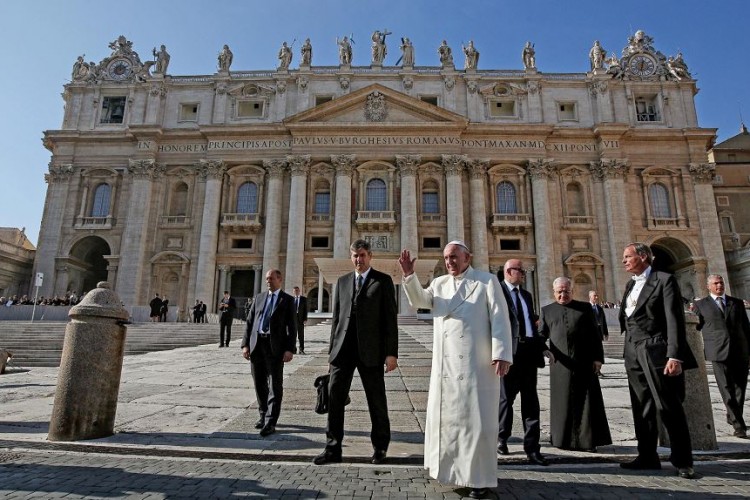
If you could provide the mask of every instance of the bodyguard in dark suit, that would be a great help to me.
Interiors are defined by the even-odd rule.
[[[374,450],[371,462],[377,465],[385,461],[390,439],[390,423],[388,414],[383,365],[386,373],[397,368],[398,344],[397,313],[394,286],[391,277],[370,267],[372,255],[369,243],[363,240],[356,240],[349,248],[355,271],[344,275],[338,279],[335,293],[329,354],[330,371],[329,392],[329,408],[327,426],[327,441],[325,450],[312,461],[317,465],[341,461],[344,430],[344,411],[355,368],[359,373],[367,400],[372,425],[371,440]]]
[[[545,466],[549,464],[540,452],[540,407],[537,390],[537,370],[545,365],[544,356],[549,354],[545,339],[537,332],[537,317],[534,312],[533,300],[529,292],[521,288],[526,276],[522,261],[517,259],[510,259],[505,263],[502,274],[498,271],[498,277],[501,282],[503,291],[510,313],[514,347],[513,363],[510,368],[507,375],[502,378],[499,409],[499,418],[498,453],[505,455],[509,453],[507,441],[512,432],[513,412],[513,404],[517,395],[521,394],[521,412],[524,430],[524,448],[530,463]]]
[[[742,300],[725,294],[724,280],[721,275],[711,274],[707,279],[708,296],[695,302],[695,311],[699,319],[698,329],[703,333],[705,359],[712,361],[715,378],[721,395],[727,410],[727,422],[734,427],[734,436],[747,439],[747,427],[742,414],[744,405],[747,384],[749,363],[750,325]]]
[[[234,317],[234,313],[236,309],[236,302],[234,298],[230,296],[229,291],[224,291],[224,296],[220,303],[218,308],[219,312],[220,334],[220,342],[219,347],[228,346],[231,338],[231,330]],[[226,338],[225,335],[225,330],[226,332]]]
[[[597,291],[591,289],[588,294],[589,296],[589,302],[593,310],[597,325],[597,332],[601,340],[603,341],[608,339],[608,329],[604,310],[599,303],[599,297]]]
[[[308,314],[307,305],[307,298],[301,295],[300,287],[296,286],[293,289],[293,296],[295,303],[295,312],[297,335],[299,347],[298,353],[304,355],[304,329]]]
[[[687,343],[682,297],[676,279],[670,274],[652,270],[653,255],[648,245],[641,243],[631,243],[625,249],[623,255],[625,270],[633,275],[633,279],[628,282],[622,299],[619,318],[621,330],[625,335],[624,360],[629,386],[636,437],[638,441],[638,457],[634,460],[620,465],[626,469],[661,469],[661,464],[657,452],[658,429],[657,424],[657,412],[669,435],[671,446],[670,462],[679,469],[679,475],[684,478],[694,478],[691,440],[682,403],[685,391],[683,370],[697,367],[697,363]]]
[[[274,269],[267,272],[266,277],[268,291],[256,295],[248,314],[246,331],[242,343],[243,358],[250,359],[260,416],[254,427],[260,429],[260,435],[264,437],[274,433],[279,416],[283,397],[283,364],[292,360],[296,335],[294,302],[292,297],[281,290],[282,276],[280,270]]]

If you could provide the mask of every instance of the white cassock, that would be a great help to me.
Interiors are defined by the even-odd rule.
[[[403,279],[403,288],[412,307],[432,309],[434,318],[433,355],[426,419],[424,466],[432,477],[440,482],[475,488],[493,487],[497,485],[497,447],[500,380],[491,364],[494,359],[512,362],[512,335],[507,306],[499,281],[494,275],[469,267],[459,281],[450,275],[439,276],[424,290],[414,273]]]

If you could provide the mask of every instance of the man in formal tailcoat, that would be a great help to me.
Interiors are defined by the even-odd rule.
[[[608,340],[608,328],[605,314],[602,306],[600,305],[598,293],[594,290],[590,290],[588,293],[590,304],[596,320],[597,330],[600,340],[604,341]]]
[[[692,450],[690,435],[682,403],[685,391],[683,370],[697,367],[697,363],[687,343],[682,297],[677,281],[673,275],[652,269],[653,254],[649,246],[643,243],[631,243],[625,247],[622,261],[627,272],[633,275],[633,279],[629,280],[622,298],[619,319],[621,330],[625,335],[624,362],[628,380],[636,437],[638,442],[638,455],[633,461],[621,464],[621,468],[643,470],[661,469],[661,464],[657,451],[658,433],[657,414],[668,432],[671,446],[670,462],[678,469],[679,475],[684,478],[694,478]]]
[[[304,356],[304,330],[307,319],[308,312],[307,307],[307,298],[301,295],[301,291],[299,286],[295,286],[293,289],[293,295],[295,303],[295,312],[297,335],[299,346],[298,353]]]
[[[714,375],[727,412],[727,422],[734,427],[734,437],[747,438],[747,429],[743,414],[749,367],[750,324],[742,300],[725,294],[725,285],[722,275],[712,274],[707,277],[708,296],[695,302],[693,308],[699,319],[698,329],[703,334],[705,358],[712,362]]]
[[[236,309],[236,300],[232,297],[230,295],[229,291],[224,291],[224,295],[218,306],[220,329],[220,342],[219,347],[229,346],[231,335],[232,323],[234,319],[234,313]]]
[[[246,329],[241,346],[243,357],[250,360],[260,416],[254,427],[260,430],[260,436],[265,437],[275,432],[283,398],[283,364],[292,360],[296,335],[294,301],[290,295],[281,290],[282,274],[277,268],[267,272],[265,277],[268,291],[257,294],[248,313]]]
[[[540,407],[537,390],[537,370],[545,366],[544,356],[552,358],[547,348],[545,339],[537,331],[537,317],[534,311],[533,299],[530,293],[521,287],[525,281],[526,271],[521,260],[512,258],[506,262],[502,271],[498,275],[510,315],[514,347],[513,363],[507,375],[502,378],[500,393],[499,416],[498,453],[505,455],[510,454],[506,443],[512,432],[513,414],[513,404],[517,395],[521,395],[521,413],[524,431],[524,450],[531,464],[546,466],[548,462],[540,452]]]
[[[329,389],[329,407],[326,432],[327,440],[325,450],[312,461],[317,465],[338,462],[342,460],[342,443],[344,432],[344,411],[355,368],[359,373],[367,400],[372,425],[371,440],[374,450],[371,461],[374,465],[385,462],[390,439],[390,423],[388,414],[383,365],[387,373],[397,368],[398,343],[397,313],[394,284],[391,277],[370,267],[372,256],[370,245],[366,240],[355,240],[350,247],[350,256],[355,270],[338,278],[335,292],[329,353],[330,374]]]

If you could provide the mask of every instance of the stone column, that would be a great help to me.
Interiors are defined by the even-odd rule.
[[[462,155],[442,155],[442,164],[446,175],[447,219],[447,233],[448,241],[459,240],[464,240],[464,220],[462,184],[462,174],[466,157]]]
[[[281,266],[279,256],[281,248],[282,183],[284,171],[286,167],[286,160],[278,159],[274,160],[264,160],[263,165],[267,171],[268,183],[266,198],[266,214],[264,228],[264,236],[263,277],[270,269],[277,269]]]
[[[400,220],[401,230],[400,236],[402,249],[408,249],[413,257],[418,257],[419,244],[418,235],[417,197],[419,193],[416,182],[416,173],[421,161],[421,155],[396,155],[396,163],[399,169],[401,177],[401,198],[400,202],[401,208]],[[416,314],[416,310],[411,308],[403,290],[399,294],[400,308],[401,314]]]
[[[318,271],[318,293],[317,308],[317,312],[323,312],[324,296],[324,280],[322,272]]]
[[[715,174],[715,164],[711,163],[704,164],[689,164],[689,171],[693,179],[696,204],[698,215],[700,232],[705,256],[708,262],[708,274],[721,274],[725,279],[726,294],[731,293],[729,282],[727,278],[727,269],[720,232],[720,227],[715,205],[715,199],[712,181]]]
[[[336,170],[335,205],[334,238],[334,245],[333,258],[349,258],[349,249],[351,242],[352,213],[351,204],[351,196],[352,176],[353,170],[356,164],[356,159],[355,155],[331,155],[331,161]]]
[[[225,265],[218,265],[219,275],[219,283],[217,293],[216,295],[223,294],[223,291],[228,290],[227,283],[228,285],[228,274],[229,268]]]
[[[252,268],[254,272],[254,287],[253,285],[254,294],[252,295],[257,295],[261,290],[261,284],[264,277],[262,274],[262,266],[253,266]]]
[[[285,288],[290,289],[294,286],[302,286],[304,274],[303,264],[304,260],[306,218],[307,208],[306,201],[308,172],[311,160],[309,155],[289,155],[287,159],[291,176],[291,183],[287,238],[286,271],[284,278]]]
[[[130,178],[130,194],[124,222],[125,223],[120,250],[120,268],[119,277],[116,287],[116,292],[127,308],[139,305],[145,305],[146,298],[145,294],[148,289],[147,273],[149,265],[149,259],[146,252],[148,238],[147,233],[144,229],[152,226],[153,222],[149,218],[151,210],[152,196],[152,180],[160,177],[166,169],[164,165],[157,164],[154,159],[140,160],[134,160],[130,159],[128,167]],[[142,293],[138,294],[139,289]]]
[[[626,160],[603,158],[599,161],[590,163],[590,169],[595,179],[604,183],[604,203],[605,207],[607,236],[610,252],[608,256],[603,256],[606,263],[605,267],[610,275],[606,282],[606,297],[612,297],[611,301],[617,301],[621,298],[628,276],[622,272],[622,256],[625,246],[632,242],[629,210],[627,206],[627,188],[626,179],[629,168]]]
[[[215,287],[216,265],[216,257],[219,234],[221,210],[221,198],[223,177],[227,167],[222,160],[201,160],[197,166],[198,172],[198,181],[205,183],[203,210],[199,240],[199,249],[196,267],[197,271],[194,297],[201,298],[210,307],[215,307],[218,297]]]
[[[49,173],[45,174],[44,179],[49,185],[46,195],[43,216],[41,223],[37,248],[34,263],[33,278],[38,273],[44,273],[43,283],[39,290],[39,296],[51,296],[54,288],[55,276],[55,265],[58,254],[62,231],[63,217],[74,169],[73,165],[50,165]],[[29,295],[33,297],[35,292],[35,278],[30,282]]]
[[[486,173],[489,160],[470,160],[468,164],[468,171],[470,175],[470,195],[471,249],[473,254],[472,265],[477,269],[485,271],[489,271],[488,240],[487,233],[487,216],[485,187],[487,184]]]
[[[528,160],[527,170],[532,186],[533,224],[535,241],[536,265],[536,271],[538,287],[537,303],[539,307],[553,302],[552,289],[552,283],[555,277],[555,259],[559,257],[555,250],[551,219],[550,215],[548,179],[555,171],[554,162],[550,159],[541,158]],[[528,282],[526,286],[532,286]]]

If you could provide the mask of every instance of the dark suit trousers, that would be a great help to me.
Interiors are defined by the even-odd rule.
[[[329,385],[329,408],[327,424],[327,440],[326,449],[332,453],[340,455],[344,433],[344,425],[345,403],[350,390],[355,367],[359,373],[367,400],[372,427],[370,437],[374,449],[387,451],[390,440],[390,428],[384,379],[384,366],[366,367],[360,362],[357,352],[356,331],[350,331],[346,333],[345,346],[331,365]]]
[[[626,339],[625,346],[625,364],[628,380],[636,436],[638,443],[638,456],[650,461],[657,457],[658,432],[657,412],[669,436],[671,448],[670,462],[677,468],[693,466],[692,449],[690,435],[682,403],[684,395],[684,375],[669,377],[663,374],[663,367],[655,367],[648,355],[644,342],[634,343]]]
[[[304,351],[304,330],[305,326],[303,322],[302,321],[298,321],[296,327],[297,325],[297,334],[298,338],[299,348],[300,351]]]
[[[228,345],[231,338],[232,320],[230,317],[229,321],[220,320],[220,345]],[[226,332],[226,341],[225,338],[225,330]]]
[[[748,376],[748,364],[747,360],[730,360],[723,362],[712,362],[715,377],[717,385],[727,410],[727,420],[733,426],[736,431],[746,430],[746,425],[742,414],[744,405]]]
[[[260,416],[265,419],[265,424],[275,426],[279,418],[283,395],[283,371],[284,365],[283,358],[272,353],[270,337],[263,337],[259,336],[257,345],[250,357],[251,365],[251,372],[253,377]]]
[[[506,443],[512,432],[513,414],[513,404],[518,394],[521,394],[521,412],[524,430],[524,452],[529,453],[540,452],[540,406],[537,391],[537,368],[532,362],[521,362],[512,365],[507,375],[503,377],[501,383],[499,413],[499,442]],[[523,357],[521,350],[527,347],[519,343],[517,357]]]

